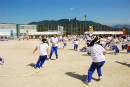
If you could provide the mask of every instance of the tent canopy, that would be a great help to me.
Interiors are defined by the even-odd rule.
[[[0,32],[0,36],[11,36],[10,33],[2,32]]]
[[[51,32],[47,31],[49,32],[29,32],[29,35],[51,35],[56,34],[60,34],[60,32],[56,31],[58,32],[54,31],[56,32]]]
[[[106,34],[113,34],[114,35],[123,34],[123,31],[93,31],[92,35],[93,33],[93,35]],[[84,34],[91,34],[89,33],[91,32],[88,31],[84,32]]]

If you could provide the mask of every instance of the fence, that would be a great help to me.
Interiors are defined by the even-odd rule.
[[[89,26],[93,26],[93,31],[122,31],[123,33],[123,29],[126,29],[126,35],[130,35],[130,24],[129,26],[127,25],[110,25],[112,26],[108,25],[106,25],[96,24],[98,23],[94,24],[96,23],[86,24],[80,24],[74,23],[76,24],[59,24],[60,26],[64,26],[64,34],[68,35],[69,34],[76,34],[80,35],[85,33],[83,32],[89,31]],[[58,24],[50,24],[46,25],[42,24],[44,25],[38,25],[38,32],[46,31],[50,31],[48,30],[53,31],[58,30]]]

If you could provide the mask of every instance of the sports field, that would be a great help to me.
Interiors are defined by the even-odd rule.
[[[39,55],[39,51],[36,51],[34,55],[33,52],[34,48],[42,42],[37,39],[35,40],[28,40],[30,41],[24,40],[19,41],[17,40],[1,41],[0,44],[0,57],[4,59],[5,63],[0,62],[0,87],[85,87],[89,86],[83,83],[86,80],[87,76],[88,70],[92,62],[91,56],[88,56],[86,52],[80,52],[79,49],[86,45],[84,40],[79,41],[79,44],[78,51],[74,51],[73,48],[74,45],[72,41],[68,42],[67,41],[67,45],[64,50],[62,50],[63,44],[61,41],[58,45],[58,51],[59,59],[55,61],[55,53],[53,53],[52,58],[52,60],[48,61],[47,59],[43,65],[43,68],[39,70],[34,68],[36,62],[37,62]],[[107,51],[106,58],[106,62],[102,69],[103,78],[99,82],[98,78],[97,71],[95,71],[92,78],[91,85],[93,87],[130,87],[130,83],[129,85],[130,79],[130,52],[128,55],[126,51],[126,50],[121,51],[121,44],[118,44],[119,50],[120,48],[120,53],[116,55],[115,56],[114,51],[107,50],[110,49],[107,47],[106,51]],[[50,43],[49,50],[51,50],[51,45]]]

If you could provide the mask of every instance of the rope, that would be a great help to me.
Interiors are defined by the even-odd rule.
[[[4,75],[0,75],[0,77],[26,77],[34,74],[40,72],[41,69],[39,69],[31,73],[26,75],[22,75],[12,76]]]

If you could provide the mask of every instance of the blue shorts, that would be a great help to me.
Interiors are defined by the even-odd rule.
[[[68,45],[66,44],[68,43],[64,43],[64,46]]]

